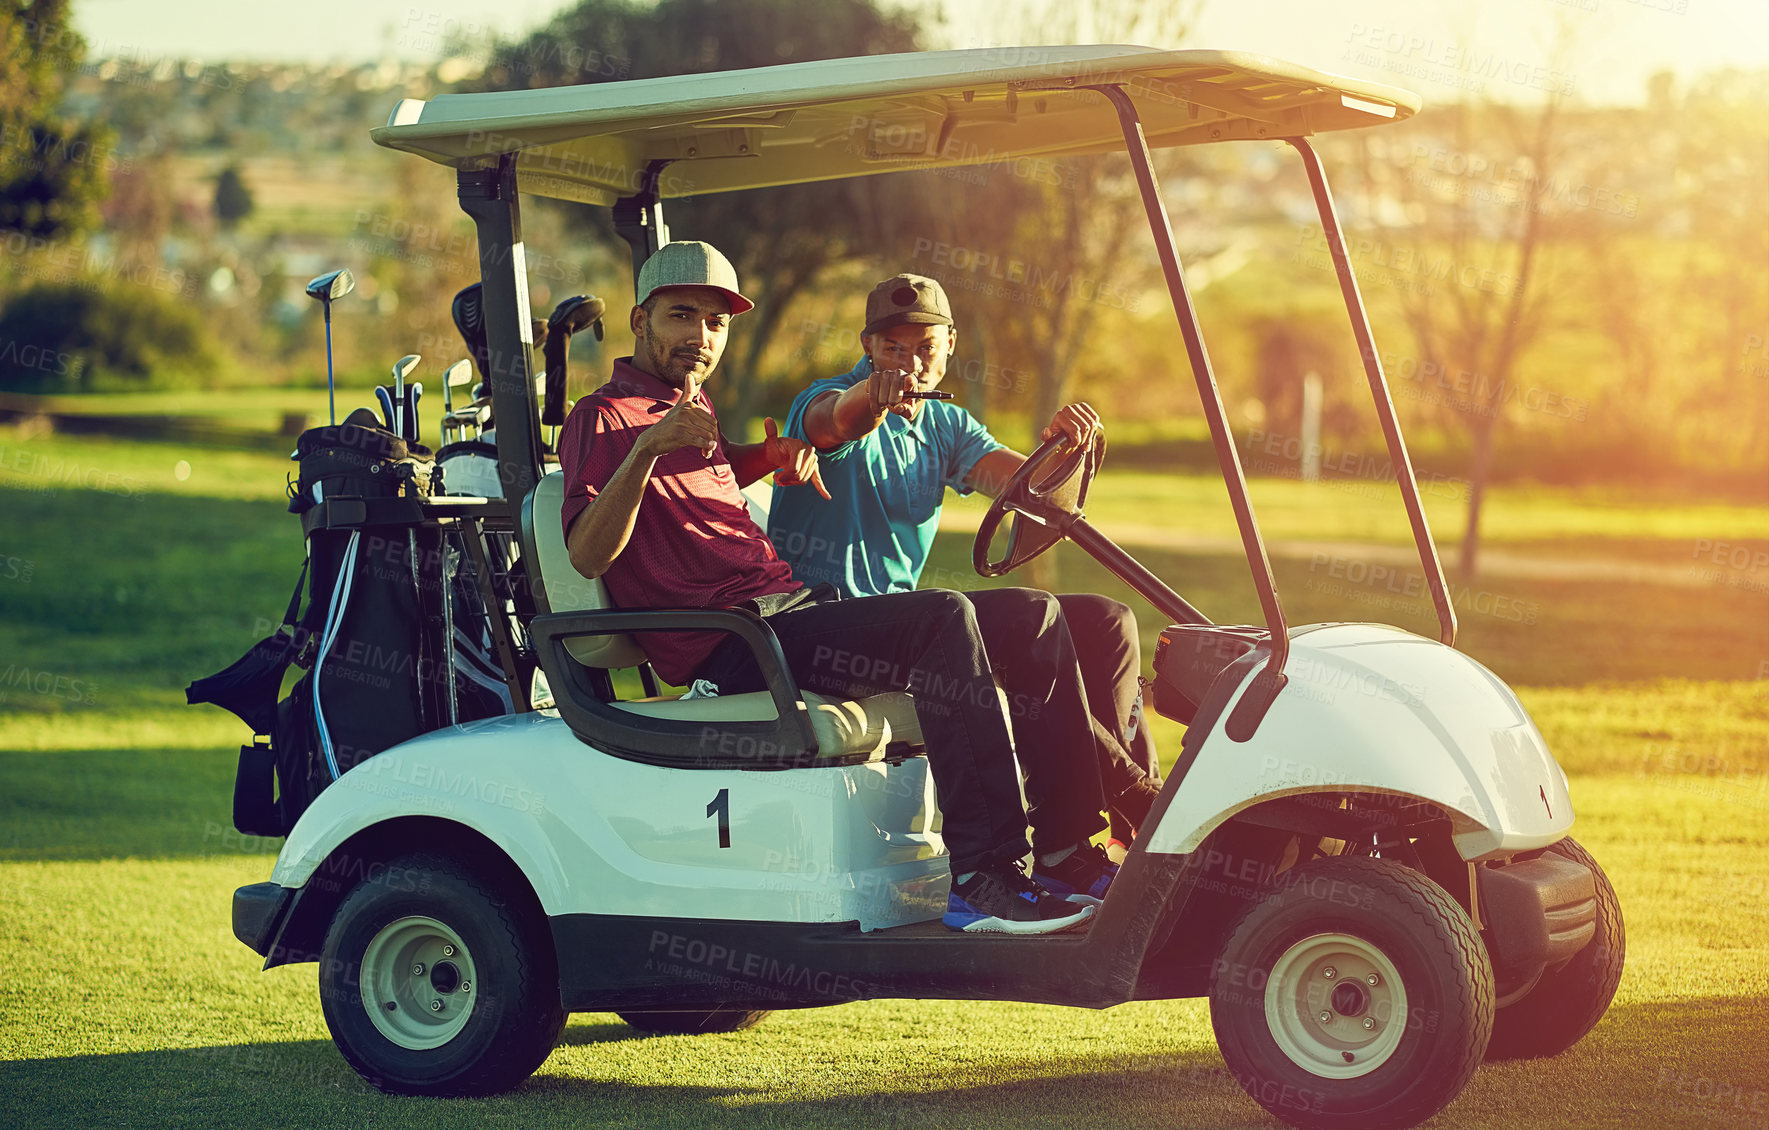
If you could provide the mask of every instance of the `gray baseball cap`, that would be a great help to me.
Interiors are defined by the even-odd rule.
[[[705,286],[720,290],[727,296],[733,316],[753,309],[754,304],[740,293],[735,269],[724,255],[708,243],[696,241],[680,241],[666,244],[648,258],[640,270],[636,288],[636,302],[641,305],[656,291],[670,287]]]
[[[948,299],[940,284],[932,278],[910,274],[899,274],[878,284],[868,295],[865,312],[866,323],[861,335],[868,335],[903,324],[954,324]]]

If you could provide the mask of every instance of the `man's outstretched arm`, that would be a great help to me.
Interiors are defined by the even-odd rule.
[[[868,379],[838,393],[832,390],[817,397],[806,408],[803,424],[806,437],[817,450],[826,451],[864,437],[877,428],[892,410],[907,415],[909,402],[903,399],[903,394],[916,389],[913,374],[899,370],[874,369]]]

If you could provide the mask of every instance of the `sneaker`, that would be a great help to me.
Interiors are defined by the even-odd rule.
[[[1039,934],[1056,932],[1079,925],[1094,913],[1091,905],[1078,906],[1057,898],[1027,877],[1019,861],[980,869],[963,883],[954,883],[942,922],[951,929],[972,933]]]
[[[1090,843],[1077,849],[1056,865],[1039,865],[1032,879],[1054,895],[1072,904],[1097,905],[1104,897],[1119,869],[1101,848]]]

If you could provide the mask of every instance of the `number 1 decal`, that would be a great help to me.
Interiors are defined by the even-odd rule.
[[[705,810],[708,819],[716,813],[718,818],[719,847],[723,849],[731,846],[729,819],[729,788],[721,788]]]

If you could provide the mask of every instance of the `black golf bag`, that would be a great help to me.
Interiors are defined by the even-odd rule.
[[[449,724],[511,712],[513,705],[489,645],[489,621],[458,532],[424,520],[416,501],[429,493],[430,454],[380,428],[349,423],[305,432],[296,443],[301,476],[291,491],[291,511],[303,516],[308,558],[280,629],[226,670],[189,686],[188,702],[213,702],[237,713],[254,730],[255,742],[242,748],[234,800],[234,823],[244,834],[284,836],[318,793],[357,763],[402,741]],[[306,670],[278,702],[290,664]],[[297,617],[305,581],[307,609]]]

